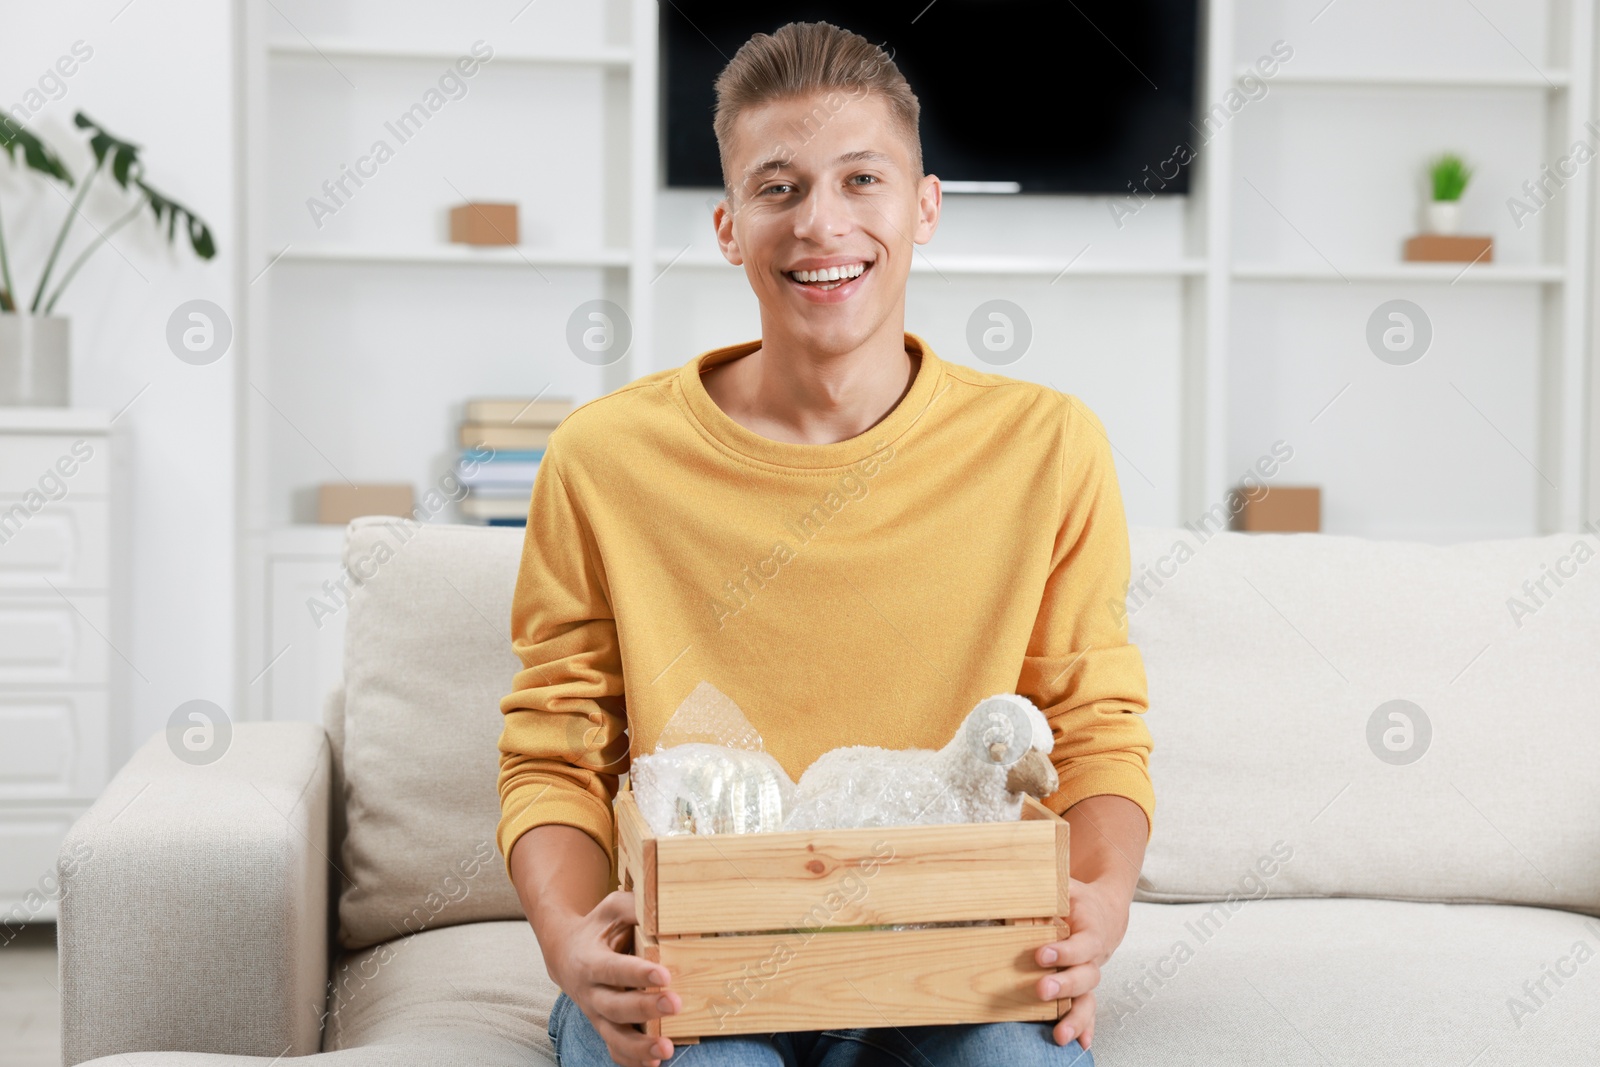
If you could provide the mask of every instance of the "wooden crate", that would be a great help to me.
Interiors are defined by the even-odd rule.
[[[1026,795],[1019,822],[656,837],[627,789],[616,800],[618,884],[635,893],[638,915],[633,952],[665,966],[682,1003],[681,1012],[644,1023],[644,1032],[691,1044],[703,1036],[822,1029],[1015,1021],[1057,1021],[1070,1007],[1071,999],[1039,1000],[1035,989],[1045,971],[1033,959],[1039,947],[1068,937],[1069,823]],[[939,927],[909,930],[841,930],[836,927],[999,919],[1004,925]]]

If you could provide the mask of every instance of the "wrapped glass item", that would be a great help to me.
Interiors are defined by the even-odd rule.
[[[733,701],[704,680],[679,705],[665,727],[653,753],[637,756],[630,766],[629,781],[642,815],[657,835],[764,832],[781,829],[795,786],[777,760],[763,749],[761,737]]]

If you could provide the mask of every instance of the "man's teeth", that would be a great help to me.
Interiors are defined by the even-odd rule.
[[[867,266],[863,261],[845,266],[812,271],[792,271],[788,272],[792,278],[803,283],[834,282],[849,280],[863,274]]]

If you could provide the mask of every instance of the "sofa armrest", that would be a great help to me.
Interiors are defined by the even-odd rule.
[[[311,723],[235,723],[225,754],[210,764],[194,766],[176,757],[162,732],[145,743],[68,833],[59,855],[60,904],[58,933],[63,1062],[69,1065],[114,1053],[151,1050],[220,1053],[274,1057],[319,1052],[328,972],[329,829],[331,796],[331,752],[324,729]]]

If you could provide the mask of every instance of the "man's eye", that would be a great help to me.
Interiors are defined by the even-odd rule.
[[[779,190],[787,190],[791,188],[791,186],[787,184],[778,184],[769,187],[763,191],[763,195]]]
[[[875,175],[865,174],[862,174],[853,176],[852,180],[859,179],[866,179],[872,183],[876,183],[880,180]]]

